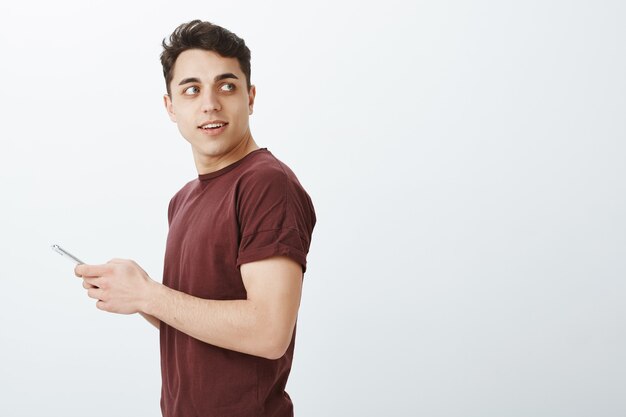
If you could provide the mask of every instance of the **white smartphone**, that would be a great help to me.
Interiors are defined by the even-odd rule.
[[[51,246],[52,249],[64,257],[78,264],[82,264],[85,262],[83,262],[79,259],[62,248],[58,245],[57,246],[56,244]]]

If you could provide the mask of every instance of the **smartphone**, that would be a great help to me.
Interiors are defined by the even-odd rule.
[[[57,246],[56,244],[51,246],[52,249],[64,257],[78,264],[82,264],[85,262],[83,262],[79,259],[62,248],[58,245]]]

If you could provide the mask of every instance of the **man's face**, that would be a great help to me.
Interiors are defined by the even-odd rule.
[[[192,146],[197,166],[212,166],[229,158],[239,150],[251,137],[249,127],[249,116],[253,111],[255,89],[253,85],[248,93],[245,77],[236,58],[225,58],[215,52],[197,49],[190,49],[181,53],[175,62],[173,76],[170,86],[170,95],[164,98],[167,111],[172,121],[176,122],[182,135]]]

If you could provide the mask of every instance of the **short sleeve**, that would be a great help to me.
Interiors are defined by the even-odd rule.
[[[306,269],[306,261],[315,220],[315,216],[312,204],[308,195],[291,172],[287,171],[277,162],[276,166],[267,167],[257,171],[243,179],[240,184],[238,203],[238,218],[240,230],[240,240],[237,266],[275,256],[286,256],[301,264],[304,273]]]

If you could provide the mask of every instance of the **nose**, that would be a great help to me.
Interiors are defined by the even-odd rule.
[[[213,111],[217,111],[221,110],[221,104],[219,103],[218,96],[214,92],[209,89],[206,89],[202,96],[201,109],[203,113],[208,113]]]

